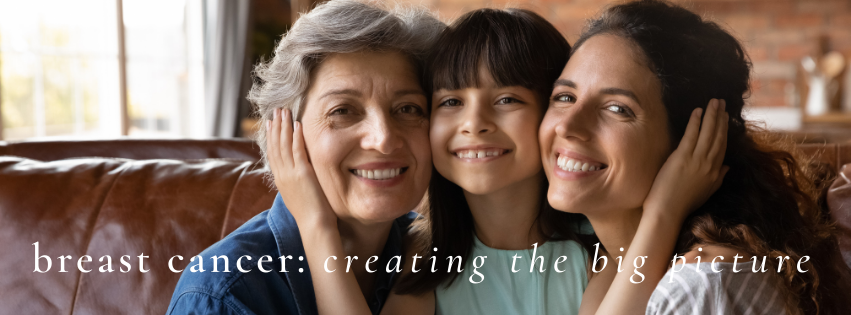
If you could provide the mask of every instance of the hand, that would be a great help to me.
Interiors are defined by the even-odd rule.
[[[274,109],[273,119],[266,124],[267,132],[267,159],[274,177],[275,184],[287,206],[300,228],[304,230],[305,226],[318,227],[324,226],[336,228],[336,215],[331,208],[315,174],[314,169],[310,163],[304,142],[304,138],[301,123],[292,121],[290,109]]]
[[[728,122],[729,116],[725,111],[725,100],[712,99],[707,107],[706,114],[700,127],[701,108],[695,109],[691,116],[682,140],[677,148],[670,156],[657,175],[644,204],[645,212],[660,212],[648,214],[675,218],[681,223],[686,216],[704,203],[720,186],[729,167],[722,165],[726,149]]]

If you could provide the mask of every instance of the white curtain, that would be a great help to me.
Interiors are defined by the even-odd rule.
[[[206,120],[207,136],[229,138],[237,135],[239,104],[245,100],[247,90],[245,86],[250,86],[246,81],[251,79],[248,74],[250,65],[247,55],[251,1],[247,0],[204,0],[205,71],[205,103],[207,111]]]

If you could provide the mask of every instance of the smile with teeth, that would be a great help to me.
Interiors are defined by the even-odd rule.
[[[575,172],[587,172],[599,170],[605,168],[605,165],[603,165],[591,162],[586,162],[573,159],[563,156],[559,156],[557,160],[557,164],[559,168],[566,171]]]
[[[509,152],[509,150],[497,149],[486,149],[484,150],[462,150],[454,152],[455,155],[460,158],[472,159],[476,159],[499,156]]]
[[[403,173],[407,170],[407,166],[402,168],[386,169],[365,170],[363,169],[356,169],[350,170],[353,174],[359,177],[376,180],[388,180],[396,177]]]

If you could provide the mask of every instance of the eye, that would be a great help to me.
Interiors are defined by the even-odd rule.
[[[444,101],[437,106],[441,107],[443,106],[452,107],[458,106],[460,105],[460,101],[457,99],[451,98],[453,99],[448,99]]]
[[[605,109],[620,115],[627,116],[631,117],[634,116],[632,110],[625,106],[619,105],[610,105],[606,107],[605,108]]]
[[[401,107],[398,111],[399,113],[404,114],[424,115],[424,113],[423,109],[419,106],[411,104],[409,104]]]
[[[329,114],[330,115],[345,115],[350,113],[350,111],[348,108],[340,107],[341,108],[336,108],[332,110]]]
[[[520,101],[514,98],[509,97],[505,97],[498,100],[497,103],[498,104],[504,105],[505,104],[520,103]]]
[[[553,99],[554,101],[559,102],[575,103],[576,102],[576,98],[574,96],[567,94],[559,94],[561,95],[556,95]]]

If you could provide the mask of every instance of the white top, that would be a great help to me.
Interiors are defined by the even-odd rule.
[[[733,270],[733,263],[714,263],[716,272],[711,269],[713,263],[708,263],[677,265],[678,271],[669,270],[658,284],[649,301],[645,314],[743,314],[786,314],[785,302],[781,292],[782,278],[767,264],[765,273],[752,271],[752,260],[736,264],[737,274]]]
[[[483,244],[479,239],[475,237],[475,243],[469,260],[465,262],[464,270],[452,284],[447,287],[441,285],[435,290],[436,298],[436,315],[463,314],[512,315],[519,314],[540,315],[551,314],[577,314],[583,293],[588,283],[586,267],[588,255],[584,248],[576,242],[570,240],[545,242],[535,250],[504,250],[491,248]],[[472,264],[477,256],[487,256],[477,271]],[[533,261],[533,254],[538,258],[535,262],[534,270],[530,271]],[[540,272],[541,261],[545,271]],[[481,283],[470,283],[471,277],[473,281]],[[484,279],[474,273],[480,273]],[[515,262],[514,255],[518,256]]]

